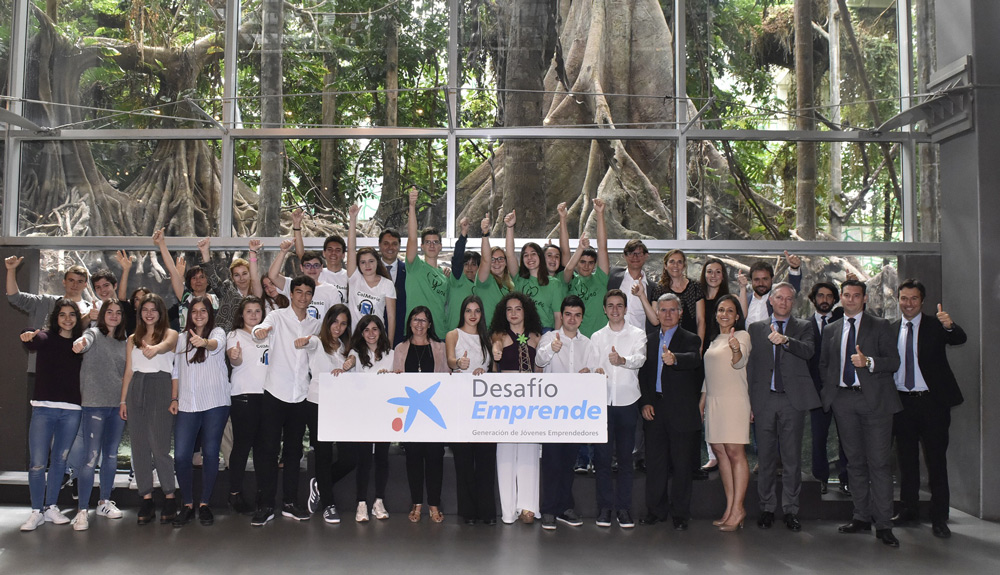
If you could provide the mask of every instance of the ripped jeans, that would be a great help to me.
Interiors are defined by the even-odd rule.
[[[125,421],[121,419],[118,407],[83,407],[80,427],[83,438],[84,461],[78,472],[79,504],[79,509],[88,509],[93,487],[96,467],[100,466],[100,502],[110,499],[117,469],[118,448],[125,426]]]
[[[81,418],[81,410],[64,409],[35,406],[32,410],[28,436],[30,457],[29,478],[29,487],[32,509],[41,510],[45,507],[56,504],[61,486],[69,452],[77,433]],[[46,466],[48,466],[48,482],[46,482]]]

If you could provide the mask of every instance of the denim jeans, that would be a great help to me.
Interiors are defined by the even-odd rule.
[[[118,449],[126,421],[121,419],[118,407],[83,407],[80,427],[83,431],[84,456],[84,465],[78,470],[79,509],[88,509],[94,481],[96,467],[100,461],[100,501],[109,500],[113,488],[117,467]]]
[[[28,436],[30,457],[29,480],[29,487],[32,509],[40,510],[47,506],[56,504],[67,462],[70,449],[77,433],[81,417],[81,411],[77,410],[43,407],[33,407]],[[48,465],[48,483],[46,479],[46,465]]]
[[[222,437],[229,416],[230,406],[222,406],[199,412],[178,412],[174,432],[174,442],[175,450],[174,464],[183,503],[187,505],[194,505],[193,488],[193,467],[192,460],[195,442],[201,431],[201,446],[203,458],[202,477],[202,492],[200,503],[209,504],[219,470],[219,453]]]

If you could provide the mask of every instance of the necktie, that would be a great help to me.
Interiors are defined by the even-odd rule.
[[[915,376],[914,371],[915,367],[914,354],[914,335],[913,331],[914,327],[912,321],[907,321],[907,332],[905,344],[905,366],[904,385],[907,390],[913,390],[915,386]]]
[[[851,361],[851,355],[855,354],[856,342],[856,331],[855,324],[856,318],[848,318],[850,325],[847,340],[843,355],[844,362],[843,375],[843,383],[849,387],[855,384],[856,378],[855,369]]]
[[[828,322],[828,316],[824,315],[820,317],[822,317],[822,328],[824,328],[827,326]]]
[[[781,345],[775,346],[774,357],[773,384],[775,391],[780,393],[784,392],[782,376],[780,366],[780,362],[783,350]],[[784,321],[776,321],[778,333],[783,334],[783,327]]]

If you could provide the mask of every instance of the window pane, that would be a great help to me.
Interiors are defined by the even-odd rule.
[[[438,127],[447,125],[446,93],[448,20],[446,3],[427,0],[404,0],[398,3],[381,0],[314,0],[307,8],[282,2],[246,0],[242,2],[242,27],[252,30],[239,45],[238,68],[239,121],[243,127],[378,126]],[[265,97],[283,93],[280,106],[269,109]],[[263,29],[260,22],[273,23]]]
[[[795,142],[701,141],[690,144],[689,149],[700,150],[707,162],[689,162],[689,210],[688,215],[689,239],[752,239],[769,240],[805,237],[806,222],[799,222],[797,212],[797,146]],[[848,143],[815,143],[815,176],[814,195],[816,239],[858,241],[902,241],[900,191],[895,185],[892,173],[899,182],[899,148],[890,144],[886,149],[891,159],[886,165],[883,148],[876,144]]]
[[[69,236],[150,236],[156,228],[167,227],[167,236],[217,236],[219,232],[220,142],[207,140],[62,141],[27,142],[22,145],[18,226],[18,235]]]
[[[486,213],[491,213],[496,234],[502,234],[502,225],[498,220],[498,213],[517,209],[517,238],[558,237],[558,204],[565,201],[569,210],[570,238],[578,238],[584,228],[592,239],[596,237],[596,222],[591,218],[593,197],[601,197],[607,204],[605,215],[610,239],[627,238],[668,239],[674,237],[673,197],[674,143],[662,140],[588,140],[584,139],[490,140],[460,140],[460,170],[456,204],[459,217],[469,217],[476,227]]]

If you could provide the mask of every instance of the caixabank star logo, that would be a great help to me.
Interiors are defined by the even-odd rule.
[[[438,382],[419,392],[408,386],[404,386],[406,397],[396,397],[386,400],[391,404],[398,405],[397,412],[401,417],[405,412],[405,422],[400,416],[392,420],[392,430],[407,432],[412,425],[418,413],[423,412],[426,417],[443,429],[448,429],[441,414],[431,400],[442,382]]]

